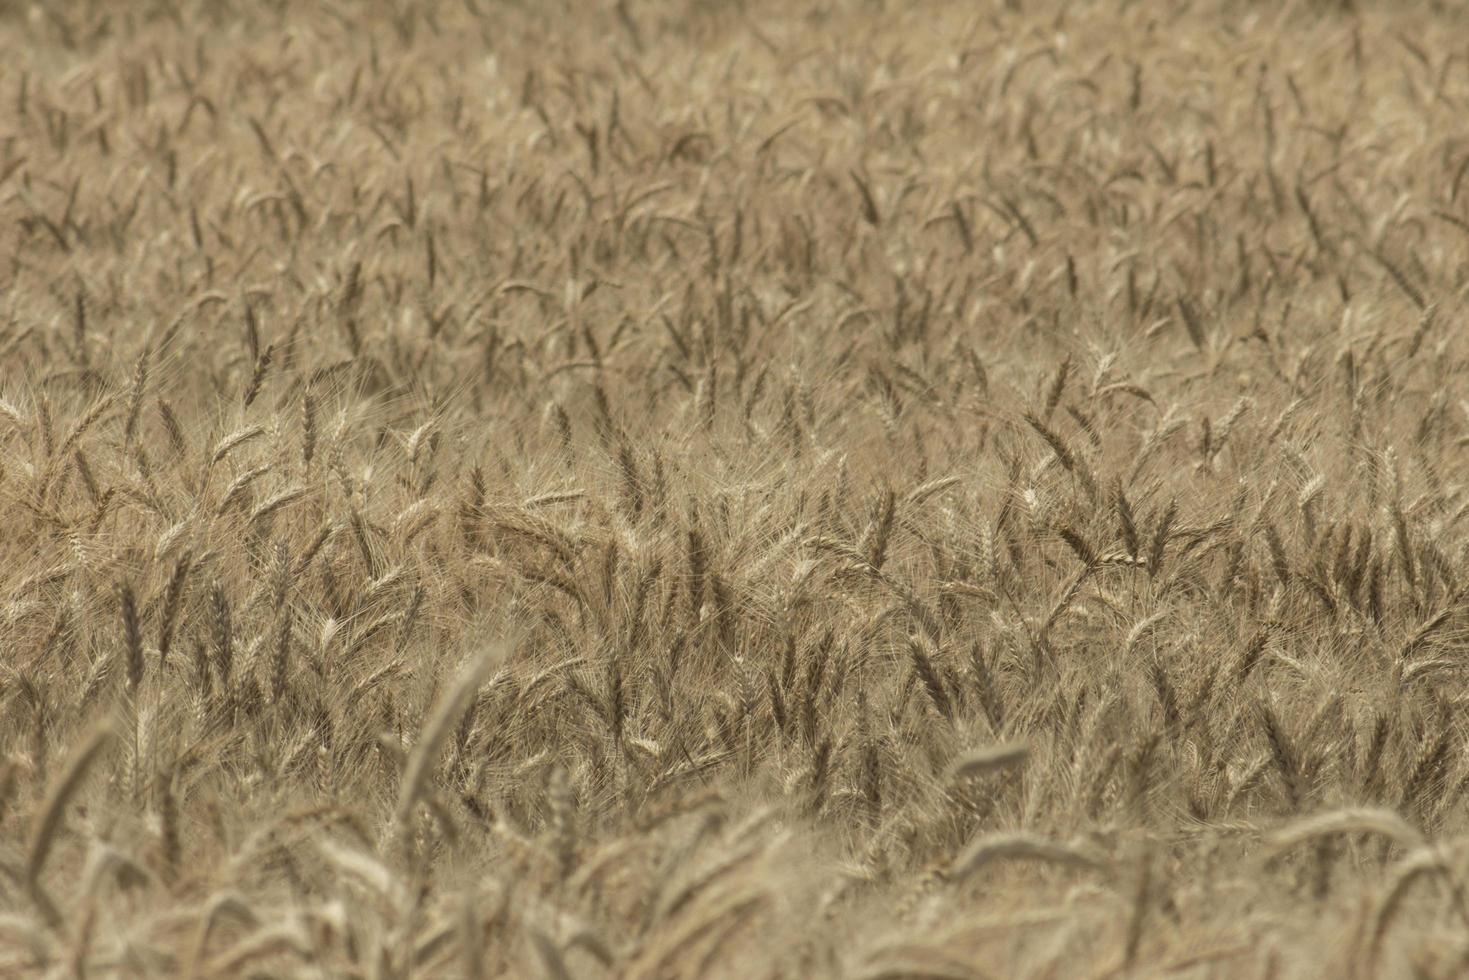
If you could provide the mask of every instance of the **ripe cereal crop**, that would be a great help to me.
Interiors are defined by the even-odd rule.
[[[1469,333],[1469,15],[1448,2],[1202,0],[666,0],[78,0],[0,3],[0,920],[0,977],[920,979],[1452,978],[1469,975]]]

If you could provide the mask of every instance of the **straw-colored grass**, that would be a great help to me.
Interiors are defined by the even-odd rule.
[[[1469,619],[1469,342],[1469,76],[1464,13],[1431,2],[942,2],[938,0],[294,3],[102,0],[0,5],[0,907],[0,977],[1458,977],[1469,971],[1466,660]]]

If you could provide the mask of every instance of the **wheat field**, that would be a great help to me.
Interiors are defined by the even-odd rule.
[[[1432,2],[914,2],[101,0],[0,6],[0,968],[7,977],[724,978],[1449,978],[1469,975],[1469,517],[1466,298],[1469,294],[1469,14]]]

